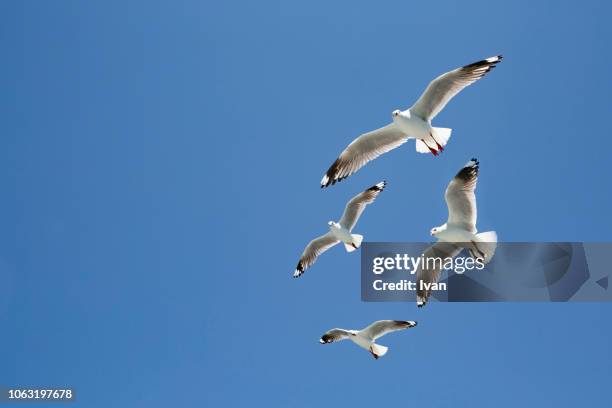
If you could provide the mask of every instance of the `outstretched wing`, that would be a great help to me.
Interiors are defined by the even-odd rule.
[[[425,250],[421,258],[422,262],[418,266],[416,273],[417,302],[417,306],[421,307],[426,304],[431,293],[431,289],[422,283],[431,284],[437,282],[445,261],[445,259],[455,257],[461,252],[462,248],[452,243],[440,241],[434,244]]]
[[[335,328],[331,330],[330,330],[323,335],[319,341],[323,344],[330,343],[343,340],[348,338],[351,334],[347,331],[343,329]]]
[[[418,100],[410,109],[411,112],[426,120],[431,120],[440,112],[453,97],[466,87],[477,81],[492,69],[502,60],[502,56],[498,55],[465,66],[446,73],[438,77],[431,82]]]
[[[298,263],[294,272],[293,277],[298,277],[302,275],[307,268],[314,264],[318,256],[340,242],[329,232],[311,241],[306,247]]]
[[[391,124],[370,132],[363,134],[357,138],[345,149],[334,163],[329,168],[321,181],[321,187],[327,187],[345,179],[358,170],[370,161],[387,152],[405,143],[409,138],[392,123]]]
[[[394,331],[408,329],[416,326],[418,322],[414,321],[386,320],[380,320],[371,324],[361,331],[364,336],[372,340],[374,340],[387,334]]]
[[[367,205],[373,203],[377,197],[384,189],[386,185],[386,181],[383,181],[354,196],[347,204],[343,214],[339,222],[342,226],[350,231],[353,229],[359,218]]]
[[[459,227],[476,234],[477,211],[475,191],[479,173],[479,161],[474,158],[461,169],[449,184],[445,193],[445,198],[448,209],[448,217],[447,224]]]

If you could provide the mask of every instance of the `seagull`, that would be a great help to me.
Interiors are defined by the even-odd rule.
[[[349,339],[359,346],[369,351],[376,360],[387,353],[389,348],[375,343],[375,340],[391,332],[411,328],[417,325],[417,321],[380,320],[371,324],[367,327],[361,330],[348,330],[337,328],[328,331],[319,340],[321,344],[325,344],[339,341]]]
[[[301,256],[293,275],[294,278],[301,276],[307,268],[314,264],[318,256],[337,244],[342,241],[347,252],[351,252],[359,248],[363,239],[362,235],[350,233],[367,205],[372,203],[376,198],[384,189],[387,181],[383,181],[354,196],[347,204],[339,222],[329,221],[328,224],[330,231],[325,234],[314,239],[307,245]]]
[[[443,150],[451,135],[451,129],[446,128],[432,127],[431,121],[446,105],[459,92],[484,76],[502,60],[502,55],[497,55],[450,71],[438,77],[432,81],[414,105],[405,111],[396,110],[392,111],[392,122],[383,127],[361,135],[350,143],[326,172],[321,181],[322,188],[332,185],[350,176],[370,161],[385,153],[394,149],[405,143],[409,139],[416,138],[416,151],[420,153],[432,153],[435,157]]]
[[[448,209],[448,219],[445,224],[431,229],[430,234],[438,239],[437,243],[425,250],[423,255],[424,259],[431,258],[438,258],[442,259],[455,257],[466,247],[474,259],[480,258],[483,264],[489,263],[494,254],[497,243],[497,235],[495,231],[478,233],[476,228],[477,212],[475,190],[479,173],[479,161],[474,157],[458,172],[448,185],[445,194],[445,199]],[[416,271],[417,289],[417,306],[421,307],[425,305],[430,295],[430,290],[421,289],[421,281],[429,284],[437,281],[442,268],[441,262],[432,262],[428,264],[421,263]]]

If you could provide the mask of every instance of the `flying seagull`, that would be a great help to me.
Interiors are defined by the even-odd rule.
[[[359,346],[369,351],[376,360],[387,353],[389,348],[375,343],[377,339],[391,332],[411,328],[417,325],[417,321],[380,320],[371,324],[367,327],[361,330],[348,330],[337,328],[328,331],[319,340],[321,344],[325,344],[339,341],[349,339]]]
[[[341,181],[357,171],[370,161],[375,159],[379,156],[402,145],[409,139],[416,138],[416,151],[422,153],[432,153],[435,157],[443,150],[451,134],[451,129],[445,128],[432,127],[431,121],[446,105],[453,97],[466,87],[484,76],[502,60],[502,55],[497,55],[450,71],[438,77],[432,81],[421,96],[413,106],[404,111],[396,110],[392,111],[392,122],[383,127],[361,135],[350,143],[328,170],[321,180],[321,187],[327,187]]]
[[[479,173],[479,161],[473,157],[457,174],[450,182],[445,192],[445,199],[448,209],[448,219],[445,224],[431,229],[431,235],[437,238],[438,242],[426,250],[423,255],[424,259],[433,258],[444,259],[448,257],[452,258],[459,254],[463,248],[467,248],[473,258],[480,258],[484,264],[489,263],[494,254],[497,243],[497,235],[495,231],[477,233],[476,223],[477,219],[477,212],[475,190]],[[425,262],[420,264],[416,272],[417,288],[417,306],[421,307],[425,305],[430,295],[430,290],[420,287],[431,287],[431,285],[422,285],[420,281],[430,284],[438,281],[442,267],[440,262]]]
[[[308,244],[303,252],[292,277],[298,277],[302,275],[307,268],[314,264],[318,256],[332,247],[342,241],[347,252],[351,252],[359,248],[363,239],[362,235],[350,233],[367,205],[372,203],[376,198],[385,188],[387,182],[383,181],[354,196],[347,204],[339,222],[329,221],[328,224],[330,231],[323,235],[313,240]]]

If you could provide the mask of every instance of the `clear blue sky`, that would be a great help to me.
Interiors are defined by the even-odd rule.
[[[450,177],[472,156],[480,158],[479,230],[495,229],[503,241],[610,241],[612,196],[610,189],[611,6],[603,1],[557,2],[397,2],[7,1],[0,5],[1,88],[0,184],[4,192],[0,205],[0,385],[75,387],[77,407],[259,406],[308,407],[338,403],[369,407],[373,404],[430,407],[605,406],[612,377],[610,304],[431,304],[423,311],[408,303],[365,304],[360,301],[359,256],[335,247],[298,281],[290,276],[307,240],[327,230],[326,221],[338,218],[348,197],[385,178],[389,187],[367,211],[356,229],[370,241],[421,241],[447,217],[442,193]],[[446,151],[439,158],[415,154],[413,143],[391,152],[332,189],[320,190],[317,182],[340,151],[358,134],[389,122],[391,110],[410,106],[434,75],[499,52],[506,57],[496,70],[453,100],[434,123],[455,129]],[[376,319],[418,319],[417,329],[385,337],[390,353],[378,362],[352,344],[318,345],[318,337],[331,327],[359,328]]]

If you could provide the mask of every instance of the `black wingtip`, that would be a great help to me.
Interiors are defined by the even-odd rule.
[[[333,341],[331,336],[327,335],[323,335],[320,340],[321,344],[327,344]]]
[[[304,272],[304,268],[301,260],[300,260],[297,265],[293,275],[293,278],[297,278],[301,276]]]
[[[410,328],[414,327],[418,324],[417,323],[416,321],[396,321],[398,324],[405,325]]]
[[[385,188],[387,184],[387,182],[383,180],[383,181],[376,184],[369,188],[368,191],[383,191]]]
[[[478,168],[480,163],[479,164],[479,160],[476,158],[471,158],[469,162],[468,162],[464,165],[464,169],[471,169]]]
[[[456,177],[465,181],[472,179],[478,176],[479,172],[479,162],[477,158],[472,158],[469,162],[465,164],[463,168],[457,173]]]
[[[494,56],[496,57],[491,57],[486,59],[480,60],[462,67],[464,69],[470,69],[483,67],[487,66],[489,68],[487,72],[503,59],[503,56],[499,55]]]
[[[337,158],[334,162],[329,168],[326,172],[321,184],[321,188],[326,188],[342,180],[344,178],[338,178],[337,175],[338,169],[340,165],[340,158]]]

